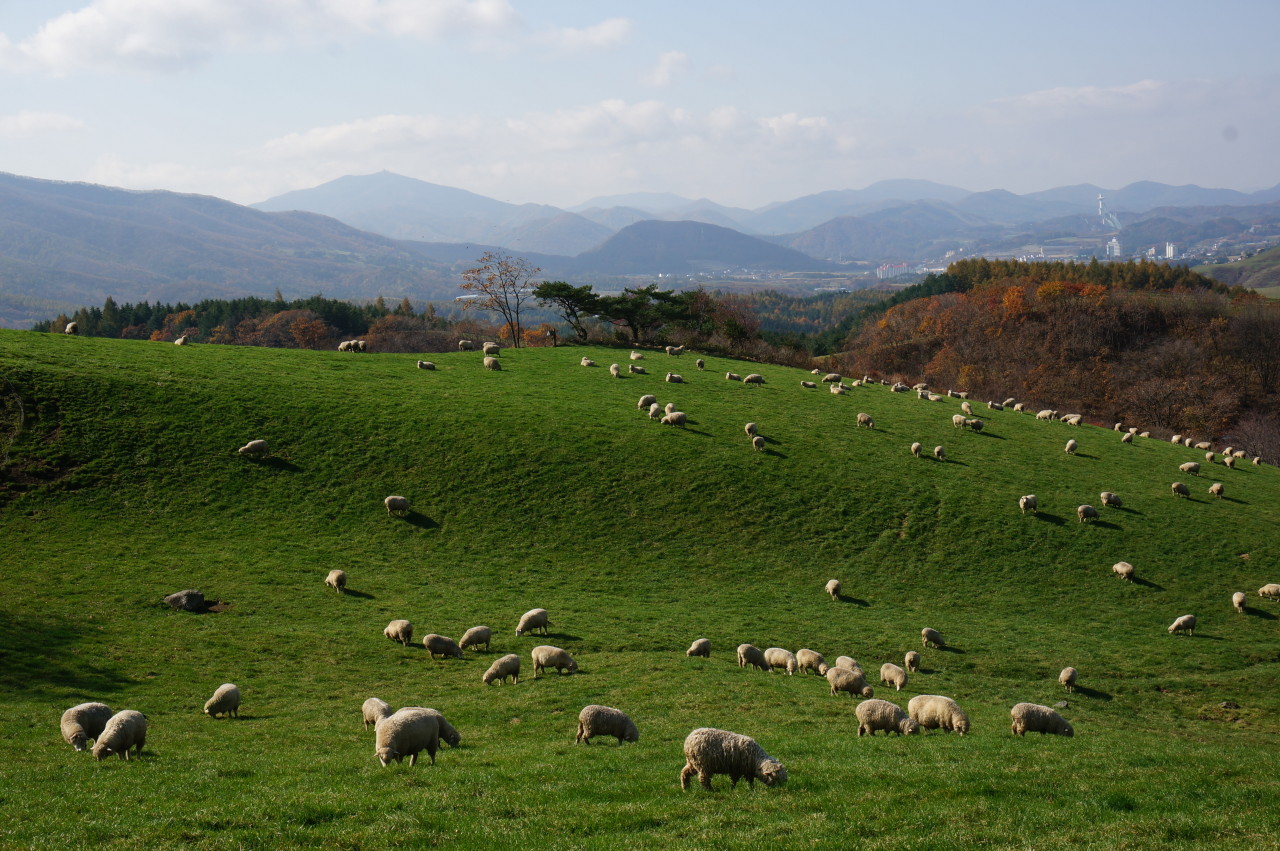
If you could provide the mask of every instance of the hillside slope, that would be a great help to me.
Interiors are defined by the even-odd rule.
[[[165,847],[437,844],[527,846],[550,835],[589,847],[822,845],[838,825],[855,825],[866,847],[1266,844],[1280,826],[1272,761],[1280,754],[1280,636],[1275,606],[1252,592],[1280,578],[1280,473],[1272,467],[1210,468],[1188,478],[1177,466],[1204,453],[1145,439],[1126,446],[1115,432],[987,410],[982,434],[952,428],[958,400],[933,403],[870,385],[841,396],[799,387],[802,371],[709,358],[705,373],[691,359],[648,353],[650,375],[611,379],[604,367],[626,352],[580,348],[504,351],[500,373],[482,370],[477,352],[434,355],[437,371],[416,370],[413,356],[189,346],[0,331],[6,476],[0,498],[0,535],[9,544],[0,622],[0,755],[9,791],[0,796],[0,846],[32,846],[55,834],[66,846]],[[825,681],[739,670],[732,649],[742,641],[858,657],[879,695],[903,704],[917,692],[954,695],[973,719],[972,735],[858,739],[850,700],[830,697]],[[699,725],[751,734],[791,771],[785,788],[680,792],[681,740]],[[378,767],[358,707],[371,696],[441,709],[464,736],[431,765]],[[58,739],[58,713],[90,698],[146,712],[152,729],[140,761],[96,763]],[[380,635],[390,618],[410,618],[418,636],[492,626],[492,650],[435,662]],[[623,707],[641,728],[638,744],[573,745],[575,715],[589,702]],[[1075,739],[1009,736],[1008,708],[1020,700],[1052,704],[1066,697]],[[879,684],[877,667],[919,647],[921,626],[940,629],[952,650],[924,650],[923,668],[900,693]],[[580,661],[580,675],[534,679],[528,650],[539,643],[563,646]],[[229,680],[246,694],[241,719],[218,722],[199,714],[205,698]],[[190,586],[223,604],[202,616],[167,611],[160,596]],[[520,685],[483,687],[479,674],[507,651],[525,659]],[[690,414],[686,430],[654,424],[635,405],[648,392]],[[1115,490],[1125,501],[1091,525],[1075,522],[1075,507]],[[519,614],[538,605],[551,611],[550,636],[513,636]],[[1195,638],[1170,638],[1164,627],[1188,611],[1201,617]],[[255,437],[271,442],[272,458],[248,462],[234,448]],[[328,569],[346,569],[352,593],[340,597],[322,586]],[[394,492],[412,500],[409,518],[388,517],[381,500]],[[1065,664],[1081,670],[1080,690],[1065,696],[1056,675]],[[910,456],[910,442],[946,446],[947,462]],[[712,640],[712,659],[687,659],[682,651],[699,635]],[[1139,582],[1124,584],[1109,569],[1121,558],[1136,565]],[[766,376],[760,389],[724,380],[725,370]],[[757,421],[768,450],[753,452],[742,428]],[[845,599],[834,603],[821,589],[832,576],[843,580]],[[1017,497],[1037,493],[1040,515],[1019,514]],[[1192,484],[1192,499],[1170,497],[1174,478]],[[1246,614],[1231,611],[1234,590],[1250,591]],[[874,416],[875,429],[854,428],[858,411]],[[1225,500],[1206,494],[1212,480],[1226,483]],[[667,369],[683,373],[685,385],[663,383]]]

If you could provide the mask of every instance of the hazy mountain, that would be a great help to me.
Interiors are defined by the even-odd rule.
[[[699,222],[670,222],[647,220],[628,226],[599,246],[574,258],[571,267],[575,274],[629,275],[687,274],[705,272],[718,272],[729,269],[757,269],[791,271],[829,269],[831,265],[794,250],[743,234],[735,230]]]
[[[1030,198],[1001,190],[971,193],[955,202],[954,207],[963,212],[982,217],[991,222],[1011,225],[1034,222],[1073,214],[1079,212],[1078,206],[1069,202]]]
[[[677,209],[695,203],[689,199],[672,193],[638,192],[632,193],[598,197],[568,208],[572,212],[583,212],[590,209],[608,209],[614,207],[628,207],[641,210],[653,217],[666,211]]]
[[[914,203],[894,206],[867,215],[839,217],[802,233],[786,237],[785,244],[810,256],[832,260],[861,260],[873,262],[887,260],[920,260],[939,256],[972,240],[991,235],[998,230],[983,218],[965,213],[949,205],[930,201],[919,201]]]
[[[907,202],[923,200],[955,202],[972,193],[959,188],[920,180],[885,180],[859,190],[835,190],[802,197],[787,202],[768,205],[757,210],[751,222],[758,232],[776,234],[793,233],[809,229],[837,217],[863,214],[884,206],[887,201]]]
[[[654,218],[653,214],[635,207],[617,206],[607,208],[593,207],[580,211],[579,215],[592,221],[612,229],[614,232],[639,221],[649,220]]]

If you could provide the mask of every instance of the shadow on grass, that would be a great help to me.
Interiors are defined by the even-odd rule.
[[[1082,452],[1077,451],[1076,453],[1073,453],[1074,457],[1083,458],[1094,460],[1098,460],[1098,456],[1096,456]]]
[[[1223,496],[1219,498],[1223,501],[1243,505],[1249,505],[1252,504],[1248,501],[1239,499],[1234,497],[1227,496]]]
[[[1106,701],[1112,700],[1112,695],[1102,691],[1090,688],[1084,686],[1076,685],[1074,689],[1074,693],[1092,699]]]
[[[1065,524],[1065,520],[1060,516],[1044,512],[1036,512],[1033,516],[1036,518],[1052,524],[1060,526]]]
[[[961,655],[966,654],[966,650],[948,645],[940,648],[935,648],[943,652],[957,654]]]
[[[861,607],[870,607],[870,603],[865,600],[841,594],[839,596],[839,601]]]
[[[1266,620],[1277,620],[1277,615],[1251,606],[1245,606],[1245,614]]]
[[[1001,440],[1007,440],[1008,438],[986,431],[982,431],[974,433],[978,435],[978,436],[983,437]]]
[[[422,529],[440,529],[440,524],[431,518],[412,510],[403,518],[405,522]]]
[[[582,641],[581,637],[573,634],[558,632],[556,633],[549,633],[540,637],[547,638],[555,638],[564,641]]]
[[[1138,585],[1157,591],[1165,591],[1166,589],[1162,586],[1158,584],[1139,576],[1135,576],[1132,580],[1133,584]]]
[[[258,462],[262,466],[268,467],[278,470],[292,472],[301,472],[302,468],[285,459],[273,456]]]
[[[373,595],[368,593],[355,590],[349,588],[344,591],[343,596],[364,600],[365,599],[374,599]]]
[[[99,663],[97,653],[77,653],[80,645],[90,645],[91,637],[85,627],[69,619],[46,613],[37,618],[0,611],[0,689],[16,693],[49,694],[54,700],[66,702],[73,695],[99,700],[132,684],[133,680],[119,671]]]
[[[961,466],[971,466],[966,463],[948,457],[939,463],[949,464],[953,464]]]
[[[1120,530],[1122,527],[1114,523],[1100,519],[1096,519],[1092,521],[1081,525],[1085,525],[1116,530]]]
[[[771,457],[784,458],[789,457],[785,454],[773,449],[766,449],[763,453]]]
[[[1114,507],[1114,510],[1122,512],[1129,514],[1140,516],[1145,516],[1144,513],[1135,509],[1121,506],[1122,507]]]

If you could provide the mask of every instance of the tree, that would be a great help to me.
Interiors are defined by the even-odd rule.
[[[590,285],[574,286],[562,281],[544,281],[533,290],[533,294],[542,306],[551,306],[570,324],[580,341],[587,341],[587,330],[583,322],[586,316],[600,313],[600,300]]]
[[[600,298],[598,303],[600,314],[608,318],[616,325],[627,328],[631,332],[633,343],[638,345],[642,339],[647,339],[653,331],[670,322],[686,319],[688,315],[685,300],[672,290],[659,290],[656,283],[640,288],[625,288],[621,295]]]
[[[467,302],[466,307],[479,309],[498,313],[512,330],[512,339],[514,347],[520,347],[522,343],[521,315],[524,303],[535,294],[529,283],[541,270],[524,259],[501,252],[488,251],[477,261],[479,266],[463,271],[461,288],[478,295]]]

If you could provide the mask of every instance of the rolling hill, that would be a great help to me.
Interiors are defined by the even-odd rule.
[[[477,352],[434,355],[437,371],[416,370],[413,356],[174,345],[0,331],[4,425],[0,533],[9,545],[0,611],[0,846],[153,848],[462,846],[707,847],[822,846],[854,834],[863,848],[1268,846],[1280,824],[1274,761],[1280,753],[1280,616],[1254,589],[1278,580],[1280,472],[1271,467],[1176,469],[1204,454],[1150,439],[1123,445],[1114,431],[992,410],[981,434],[951,427],[958,400],[931,403],[872,384],[839,396],[800,388],[803,371],[706,357],[708,369],[649,351],[650,375],[615,378],[577,362],[626,360],[625,350],[579,348],[506,350],[501,371],[484,371]],[[740,670],[732,656],[739,642],[856,656],[880,696],[902,704],[917,693],[951,694],[971,716],[972,734],[857,738],[853,703],[816,677]],[[681,740],[699,725],[751,734],[791,773],[783,788],[680,790]],[[435,706],[463,734],[430,765],[379,767],[359,704],[375,694],[396,706]],[[97,762],[60,741],[58,714],[85,699],[146,712],[150,733],[139,760]],[[391,618],[411,619],[417,636],[493,627],[493,648],[446,661],[386,640],[380,632]],[[624,708],[640,728],[639,743],[573,745],[576,713],[591,702]],[[1075,738],[1010,736],[1011,705],[1065,701]],[[900,693],[878,683],[877,666],[919,649],[921,627],[941,630],[949,650],[923,649],[922,668]],[[528,651],[542,642],[568,649],[581,673],[533,678]],[[245,696],[239,719],[213,721],[199,710],[221,682],[236,682]],[[644,392],[689,413],[686,430],[655,424],[636,408]],[[519,685],[482,686],[481,672],[508,651],[525,659]],[[204,615],[167,611],[162,595],[194,587],[219,604]],[[535,606],[551,611],[549,636],[514,636],[518,615]],[[1074,512],[1108,489],[1125,502],[1087,525]],[[1165,626],[1186,612],[1201,618],[1194,637],[1170,637]],[[237,445],[265,438],[274,452],[262,462],[238,457]],[[947,462],[911,457],[910,442],[946,446]],[[407,518],[388,517],[381,500],[404,494],[415,509]],[[322,585],[330,568],[347,570],[350,593],[339,596]],[[1056,675],[1067,664],[1081,671],[1077,692],[1064,694]],[[711,639],[711,659],[689,659],[682,652],[695,637]],[[724,371],[763,373],[760,389],[724,380]],[[744,422],[758,422],[767,451],[751,451]],[[1017,497],[1037,493],[1040,514],[1019,514]],[[1110,572],[1121,558],[1138,569],[1131,585]],[[1190,500],[1169,496],[1175,477],[1192,483]],[[1229,604],[1234,590],[1250,591],[1243,615]],[[822,592],[831,577],[844,583],[840,602]],[[1226,482],[1225,499],[1207,495],[1210,480]],[[873,415],[873,429],[853,426],[858,411]],[[663,383],[667,368],[684,374],[685,385]]]

